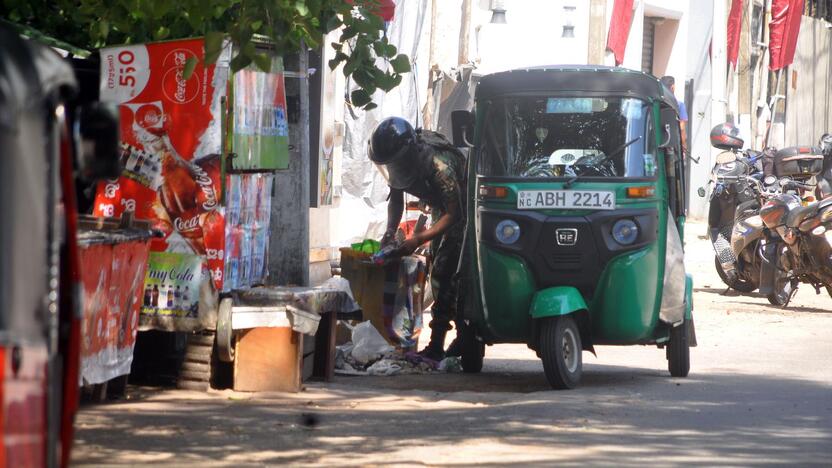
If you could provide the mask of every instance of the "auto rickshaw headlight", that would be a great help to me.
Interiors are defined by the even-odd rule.
[[[629,245],[634,243],[638,236],[638,226],[632,219],[620,219],[613,225],[611,233],[615,241],[622,245]]]
[[[497,239],[501,244],[510,245],[515,243],[519,240],[521,232],[520,227],[517,222],[510,220],[503,220],[497,224],[495,234]]]

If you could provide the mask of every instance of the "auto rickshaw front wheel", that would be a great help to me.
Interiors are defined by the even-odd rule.
[[[550,385],[555,389],[570,389],[576,387],[580,381],[582,372],[582,347],[580,333],[575,319],[569,315],[542,319],[539,347],[546,377]]]
[[[690,321],[684,320],[682,324],[672,328],[670,332],[670,341],[666,348],[666,355],[668,362],[668,369],[672,377],[687,377],[690,367]]]

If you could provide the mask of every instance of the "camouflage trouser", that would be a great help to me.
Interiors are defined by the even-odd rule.
[[[432,309],[432,318],[431,327],[443,327],[450,329],[450,322],[456,318],[457,308],[458,282],[455,278],[462,246],[462,238],[463,230],[462,226],[454,226],[440,238],[431,242],[431,251],[433,256],[430,274],[430,279],[434,302]]]

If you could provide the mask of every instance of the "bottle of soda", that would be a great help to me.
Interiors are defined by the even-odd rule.
[[[174,292],[174,307],[179,308],[181,308],[181,294],[180,287],[178,284]]]
[[[158,308],[160,290],[159,292],[159,290],[158,285],[154,285],[153,288],[151,295],[151,306],[155,308]]]
[[[174,293],[173,286],[169,286],[167,293],[166,308],[169,309],[173,309],[174,299]]]

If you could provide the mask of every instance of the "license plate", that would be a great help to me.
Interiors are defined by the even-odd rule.
[[[614,210],[616,205],[615,196],[613,191],[560,190],[559,190],[547,190],[543,191],[519,191],[517,201],[517,209],[581,209],[604,210]]]

